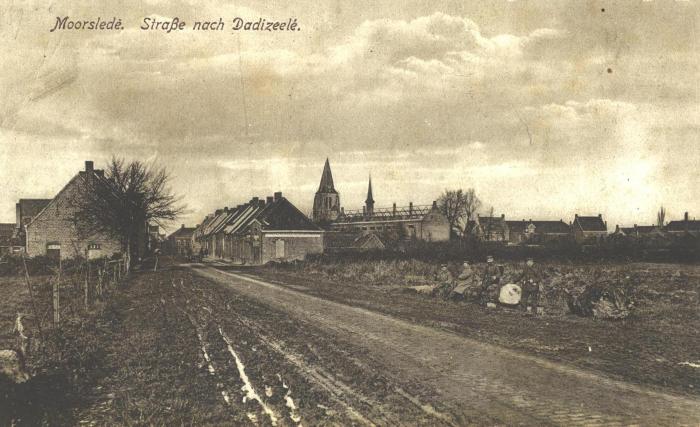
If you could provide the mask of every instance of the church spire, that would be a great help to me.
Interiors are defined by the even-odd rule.
[[[324,167],[319,187],[318,192],[325,193],[336,193],[334,186],[333,179],[328,158],[327,157]]]
[[[367,196],[366,203],[368,204],[372,204],[374,203],[373,196],[372,188],[371,173],[369,177],[369,182]]]
[[[365,202],[366,207],[365,211],[367,216],[369,216],[369,217],[373,216],[374,210],[374,202],[372,188],[371,174],[370,173],[369,179],[369,183],[368,187],[367,198]]]

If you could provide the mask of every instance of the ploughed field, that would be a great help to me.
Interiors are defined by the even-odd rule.
[[[11,409],[17,424],[147,425],[342,425],[589,424],[612,422],[671,425],[700,419],[695,409],[700,385],[698,298],[700,271],[696,266],[645,265],[624,266],[642,276],[631,317],[615,322],[570,316],[554,291],[546,292],[544,316],[534,316],[507,309],[486,309],[470,303],[447,301],[406,292],[406,287],[432,275],[432,270],[410,270],[401,278],[374,280],[365,265],[362,276],[339,266],[332,272],[313,266],[293,268],[245,268],[222,265],[180,265],[166,260],[159,271],[135,272],[101,304],[61,328],[59,343],[50,345],[46,354],[29,361],[32,368],[43,373],[17,389],[20,396],[31,396]],[[18,277],[0,277],[0,297],[5,302],[0,316],[2,348],[13,345],[12,325],[17,311],[31,313],[25,284]],[[587,267],[556,266],[563,276],[580,268],[585,278]],[[564,364],[539,362],[531,366],[527,354]],[[588,393],[580,394],[571,388],[583,382]],[[635,383],[652,392],[640,391],[625,383]],[[625,384],[609,383],[604,378],[623,380]],[[563,365],[585,369],[572,373]],[[453,349],[459,363],[451,365]],[[630,412],[643,418],[626,418]],[[31,317],[26,324],[33,334]],[[657,412],[670,418],[656,419]]]

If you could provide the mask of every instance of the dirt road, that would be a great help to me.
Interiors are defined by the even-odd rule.
[[[318,339],[336,337],[339,347],[347,343],[346,356],[361,364],[363,359],[373,364],[372,369],[380,369],[392,392],[388,399],[403,398],[407,404],[419,408],[426,422],[493,424],[554,425],[677,425],[682,424],[697,425],[700,421],[700,400],[667,394],[612,380],[593,374],[469,339],[436,329],[424,327],[359,308],[329,301],[273,284],[246,274],[223,271],[210,267],[191,268],[196,274],[222,285],[243,297],[289,315],[289,322],[312,325],[327,335]],[[260,331],[262,343],[284,355],[285,360],[301,371],[316,385],[326,389],[339,401],[352,394],[356,400],[364,401],[366,408],[385,404],[395,412],[396,404],[390,405],[376,397],[374,402],[331,375],[332,367],[315,367],[293,353],[285,350],[288,344],[265,336],[265,331]],[[348,407],[358,423],[390,424],[398,420],[406,421],[406,415],[379,411],[367,416],[361,407]],[[243,320],[247,327],[256,328],[256,319]],[[407,384],[413,384],[411,393],[403,391]],[[414,390],[423,390],[418,397]]]

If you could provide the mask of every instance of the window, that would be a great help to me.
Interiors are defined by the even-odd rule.
[[[92,243],[88,245],[88,250],[97,250],[101,249],[101,247],[99,243]]]
[[[46,245],[48,246],[47,247],[46,254],[49,259],[56,261],[60,259],[61,255],[61,247],[60,243],[56,242],[51,242]]]
[[[285,241],[280,239],[275,242],[275,246],[276,258],[284,258],[285,256]]]

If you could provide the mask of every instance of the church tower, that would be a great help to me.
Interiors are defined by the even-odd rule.
[[[374,214],[374,201],[372,191],[372,185],[371,176],[370,174],[367,196],[365,203],[365,212],[367,217],[372,217]]]
[[[328,158],[326,159],[320,183],[319,188],[315,195],[313,207],[313,220],[317,223],[328,223],[337,219],[340,213],[339,193],[335,190],[331,171]]]

